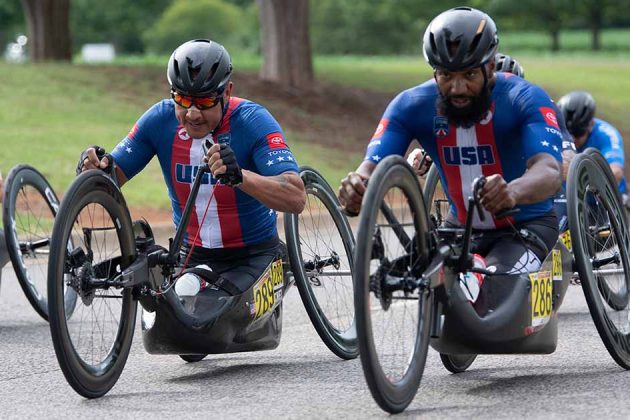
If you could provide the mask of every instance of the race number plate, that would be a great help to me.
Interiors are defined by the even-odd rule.
[[[530,279],[531,291],[532,325],[534,327],[546,324],[550,319],[552,308],[552,283],[551,274],[548,270],[543,272],[533,273],[529,275]]]
[[[562,281],[562,276],[563,272],[562,267],[562,262],[561,251],[555,248],[552,252],[552,281]]]
[[[568,230],[560,234],[560,239],[567,249],[568,251],[572,251],[572,246],[570,230],[569,232]]]
[[[254,287],[254,292],[255,312],[254,319],[258,319],[268,312],[275,308],[282,298],[283,280],[282,260],[277,260],[272,263],[270,269],[266,271],[258,282]]]

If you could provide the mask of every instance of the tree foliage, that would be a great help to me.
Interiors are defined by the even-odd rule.
[[[143,35],[144,42],[148,50],[154,52],[170,52],[187,40],[198,38],[208,38],[223,44],[229,49],[243,46],[243,34],[247,31],[251,31],[250,27],[257,27],[255,23],[256,17],[235,5],[218,0],[176,0],[170,5],[153,25]]]

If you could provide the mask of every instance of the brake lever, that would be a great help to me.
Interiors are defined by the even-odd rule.
[[[472,191],[473,189],[473,197],[474,201],[478,214],[479,218],[481,222],[485,221],[485,215],[481,203],[480,192],[485,185],[486,181],[486,176],[478,176],[473,182]]]

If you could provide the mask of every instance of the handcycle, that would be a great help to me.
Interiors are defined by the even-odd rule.
[[[55,216],[59,207],[59,201],[53,189],[43,175],[36,169],[30,165],[22,164],[14,167],[10,170],[5,181],[5,188],[3,200],[3,224],[6,249],[9,256],[18,281],[30,304],[43,319],[48,320],[47,287],[47,270],[50,247],[50,240]],[[77,298],[73,290],[66,288],[64,297],[66,308],[66,313],[71,314]]]
[[[299,172],[307,190],[307,206],[301,215],[285,214],[285,231],[290,264],[286,264],[283,254],[276,256],[256,282],[243,293],[226,296],[211,293],[179,298],[173,287],[186,262],[180,252],[193,206],[203,180],[209,175],[207,165],[202,165],[196,175],[177,230],[167,249],[157,245],[150,225],[145,221],[132,222],[122,193],[110,176],[99,170],[90,170],[79,175],[70,186],[60,206],[53,230],[48,276],[51,333],[56,355],[66,379],[76,392],[88,398],[101,397],[114,386],[124,368],[132,342],[138,301],[142,307],[142,330],[144,347],[150,354],[174,354],[189,362],[196,362],[211,354],[274,349],[279,343],[282,327],[282,300],[291,284],[295,281],[308,314],[320,337],[332,352],[343,359],[357,358],[358,354],[352,299],[353,287],[351,274],[354,239],[334,193],[321,175],[312,168],[302,167]],[[79,295],[73,317],[67,316],[63,302],[63,288],[72,288]],[[344,304],[344,293],[351,302]],[[217,184],[214,188],[232,188]]]
[[[536,272],[517,274],[500,273],[473,267],[470,246],[473,218],[478,207],[477,194],[479,183],[472,187],[473,195],[468,202],[467,220],[464,229],[439,228],[429,214],[421,188],[411,167],[400,157],[386,157],[376,167],[364,196],[357,237],[354,267],[356,320],[361,362],[368,386],[374,398],[382,409],[391,413],[401,412],[411,403],[421,382],[429,345],[439,352],[444,365],[451,373],[463,372],[472,364],[477,354],[547,354],[555,351],[557,340],[557,313],[574,272],[578,273],[593,321],[610,355],[623,368],[630,369],[630,340],[628,283],[630,279],[630,242],[625,215],[616,194],[616,186],[605,173],[605,168],[589,154],[580,154],[574,159],[570,167],[567,196],[570,232],[562,235]],[[476,303],[471,304],[460,284],[460,273],[475,272],[485,275]]]

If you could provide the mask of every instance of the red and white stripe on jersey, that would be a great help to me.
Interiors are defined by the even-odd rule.
[[[207,248],[217,248],[240,247],[244,246],[241,227],[237,209],[236,191],[231,187],[201,183],[186,230],[190,243],[198,236],[194,246],[201,246]],[[186,201],[189,196],[192,184],[177,181],[176,174],[176,164],[196,166],[202,165],[203,155],[203,144],[206,139],[191,139],[180,125],[177,130],[172,150],[171,177],[180,206],[180,214],[183,213]],[[241,101],[232,99],[221,126],[217,131],[216,135],[230,132],[230,125],[229,118],[232,111]],[[207,203],[212,195],[211,203]],[[206,137],[212,140],[212,136]]]
[[[452,200],[455,205],[459,222],[465,224],[468,207],[468,197],[472,195],[472,183],[479,176],[488,176],[503,173],[494,135],[492,116],[494,109],[494,104],[490,109],[488,117],[469,128],[463,128],[450,124],[448,134],[444,137],[438,138],[438,150],[448,189]],[[476,147],[488,144],[491,148],[494,163],[467,165],[450,165],[445,162],[444,147]],[[473,221],[473,227],[477,229],[494,229],[507,226],[508,222],[514,222],[512,217],[497,220],[484,209],[485,219],[483,223],[476,212]]]

